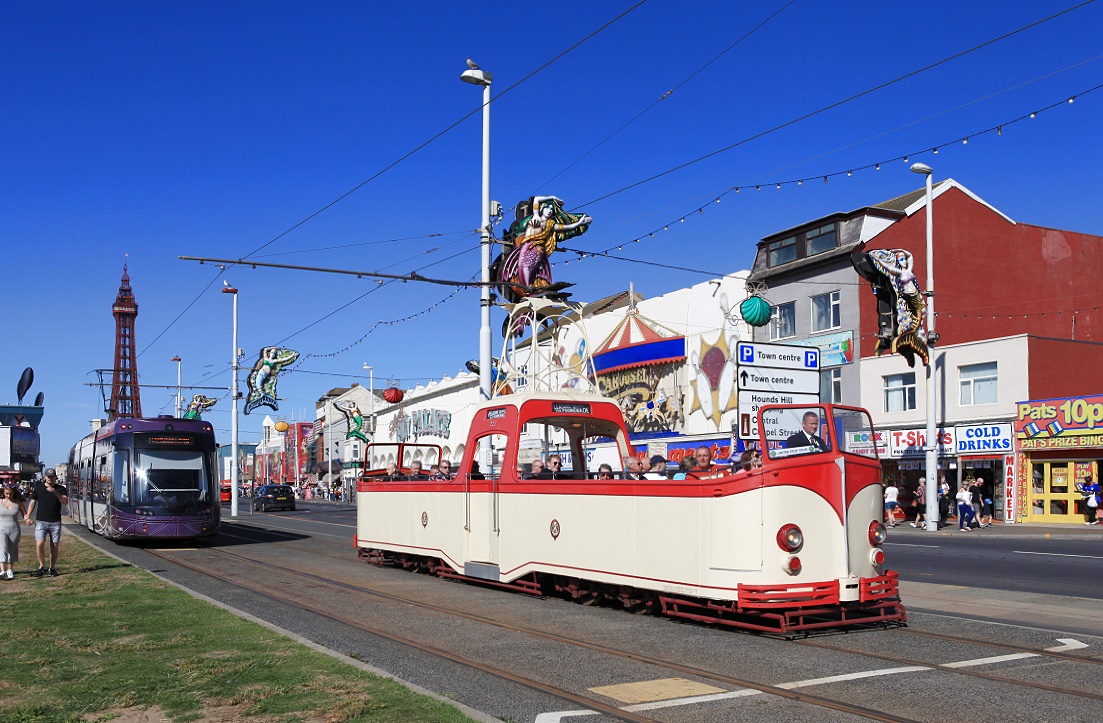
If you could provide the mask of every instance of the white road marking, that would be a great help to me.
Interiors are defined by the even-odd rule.
[[[788,690],[816,685],[911,672],[921,672],[934,670],[934,666],[922,665],[892,668],[866,671],[778,684],[774,687]],[[621,710],[635,712],[764,694],[760,691],[749,689],[741,689],[735,691],[639,704],[625,707]],[[1005,655],[941,664],[947,668],[962,668],[1034,657],[1038,657],[1037,652]],[[535,723],[559,723],[563,718],[597,715],[597,711],[587,710],[572,710],[540,713],[535,719]],[[1061,652],[1089,647],[1088,645],[1072,638],[1058,639],[1063,645],[1046,649],[1047,652]]]
[[[1022,554],[1046,556],[1053,556],[1077,558],[1092,559],[1103,559],[1103,556],[1096,556],[1072,554],[1023,551],[1012,551],[1016,554]]]

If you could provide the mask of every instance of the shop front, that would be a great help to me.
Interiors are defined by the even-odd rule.
[[[886,484],[891,481],[899,488],[901,505],[906,511],[913,506],[914,495],[920,479],[925,477],[926,428],[910,428],[898,430],[883,430],[887,440],[887,456],[882,457],[883,474]],[[957,463],[954,457],[955,449],[955,427],[939,427],[936,431],[938,442],[938,467],[940,474],[945,474],[950,484],[956,487],[957,477]]]
[[[1020,521],[1066,524],[1077,524],[1085,522],[1085,502],[1079,491],[1079,486],[1089,479],[1097,479],[1103,465],[1103,395],[1023,401],[1017,404],[1017,417],[1014,428],[1017,456],[1015,483],[1019,496],[1015,514]]]
[[[993,504],[993,518],[1009,523],[1016,521],[1013,514],[1014,506],[1008,502],[1014,499],[1014,472],[1015,466],[1013,429],[1011,423],[987,423],[983,424],[961,425],[954,427],[954,434],[958,480],[978,480],[984,499],[991,499]]]

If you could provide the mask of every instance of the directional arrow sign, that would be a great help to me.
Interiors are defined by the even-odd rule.
[[[739,367],[737,374],[739,391],[753,391],[772,392],[784,394],[819,394],[819,372],[815,370],[793,369],[782,369],[763,367]]]

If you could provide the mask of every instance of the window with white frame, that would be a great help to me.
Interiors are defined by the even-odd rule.
[[[811,297],[811,329],[813,333],[841,327],[841,315],[840,292],[836,290],[825,294]]]
[[[989,362],[959,367],[960,405],[965,406],[988,404],[998,403],[998,379],[997,362]]]
[[[916,379],[914,371],[905,374],[888,375],[883,377],[884,385],[884,412],[898,412],[916,409]]]
[[[792,337],[796,335],[795,324],[795,301],[774,306],[771,310],[770,339],[774,340]]]
[[[820,370],[820,401],[826,403],[841,403],[841,367]]]

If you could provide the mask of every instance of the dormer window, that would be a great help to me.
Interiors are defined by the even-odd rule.
[[[836,231],[834,223],[807,232],[806,239],[806,249],[805,256],[811,256],[831,250],[836,247]]]
[[[837,245],[837,234],[836,225],[832,223],[811,229],[807,231],[775,241],[766,244],[767,260],[767,266],[771,268],[826,252],[835,249]]]
[[[797,258],[797,253],[796,236],[772,242],[767,246],[768,254],[768,265],[772,267],[793,261]]]

